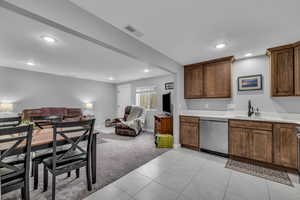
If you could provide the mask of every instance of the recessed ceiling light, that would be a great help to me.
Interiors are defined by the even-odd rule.
[[[46,42],[51,44],[56,42],[56,39],[50,36],[42,36],[42,39]]]
[[[145,74],[146,73],[150,72],[150,70],[146,68],[147,69],[144,69]]]
[[[109,78],[107,79],[112,81],[116,79],[113,77],[107,77]]]
[[[251,57],[253,54],[251,53],[247,53],[243,56],[247,57]]]
[[[219,43],[221,44],[217,44],[216,47],[217,49],[221,49],[227,46],[226,45],[225,43]]]
[[[29,66],[35,66],[35,63],[31,61],[28,61],[26,64]]]

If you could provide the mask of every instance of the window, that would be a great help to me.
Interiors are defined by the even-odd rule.
[[[140,88],[136,88],[136,105],[143,107],[147,109],[156,109],[157,107],[157,94],[155,88],[156,87],[138,87]]]

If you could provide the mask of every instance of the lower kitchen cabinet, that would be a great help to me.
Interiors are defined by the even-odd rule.
[[[274,124],[274,163],[278,165],[295,169],[299,168],[298,167],[298,142],[296,134],[296,128],[294,124]]]
[[[200,143],[199,136],[199,118],[195,117],[180,116],[180,142],[183,147],[186,147],[195,150],[199,150],[199,141]]]
[[[273,145],[272,144],[272,131],[258,130],[251,130],[250,133],[250,157],[251,159],[269,163],[272,163],[272,149]]]
[[[245,158],[249,158],[250,156],[249,152],[250,152],[249,136],[249,132],[248,129],[231,127],[233,128],[230,128],[229,143],[230,144],[229,149],[229,154],[232,155]]]
[[[272,130],[265,130],[273,127],[268,125],[270,124],[255,122],[256,123],[244,121],[233,121],[233,123],[230,123],[229,150],[230,148],[229,154],[233,156],[255,160],[270,163],[272,163],[272,146],[273,146]]]
[[[296,134],[296,125],[292,124],[271,123],[267,122],[244,121],[240,120],[230,120],[229,145],[229,153],[231,157],[236,157],[249,159],[263,162],[272,164],[278,166],[294,169],[298,169],[299,165],[298,156],[298,140]]]

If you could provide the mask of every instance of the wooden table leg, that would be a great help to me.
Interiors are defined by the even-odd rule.
[[[97,164],[97,134],[93,134],[92,149],[91,155],[92,157],[92,161],[91,163],[92,167],[91,165],[92,171],[92,184],[95,184],[96,182],[96,172],[97,168],[96,170]]]

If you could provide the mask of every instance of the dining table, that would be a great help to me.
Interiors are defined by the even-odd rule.
[[[52,148],[53,146],[53,128],[49,128],[43,129],[38,128],[33,130],[32,137],[31,151],[34,152],[45,149]],[[96,183],[97,157],[97,136],[100,132],[95,131],[92,136],[91,160],[92,183],[94,184]],[[57,135],[57,140],[56,145],[59,146],[63,145],[70,144],[66,139],[59,135]],[[75,141],[83,134],[79,132],[75,132],[71,134],[68,134],[68,136],[71,140]],[[6,143],[2,143],[1,145],[0,143],[0,151],[3,151],[11,147],[11,144]],[[14,151],[15,154],[22,152],[22,148],[18,148],[21,150],[17,151],[19,150]],[[88,140],[88,135],[87,135],[82,139],[84,140]]]

